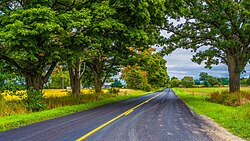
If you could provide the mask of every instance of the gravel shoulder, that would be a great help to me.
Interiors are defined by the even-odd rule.
[[[202,123],[202,127],[208,134],[210,136],[215,140],[218,141],[248,141],[246,140],[234,135],[228,131],[224,128],[219,125],[219,124],[215,122],[210,118],[204,115],[196,115],[198,119],[199,118]]]

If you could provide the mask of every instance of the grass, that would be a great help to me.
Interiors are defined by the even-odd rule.
[[[246,139],[250,140],[250,104],[248,104],[241,106],[235,107],[222,105],[205,100],[210,97],[207,94],[211,92],[214,92],[214,90],[219,90],[228,89],[226,88],[221,89],[215,88],[192,88],[188,89],[174,88],[174,90],[179,97],[187,103],[187,105],[193,109],[196,113],[208,116],[218,123],[223,127],[224,127],[234,134]],[[250,88],[243,88],[249,92]],[[200,92],[204,93],[205,94],[200,94]]]
[[[43,111],[39,112],[35,112],[26,114],[19,114],[1,117],[0,118],[0,132],[2,132],[10,129],[15,128],[29,124],[45,120],[51,119],[62,116],[81,111],[89,109],[103,105],[112,103],[127,99],[134,98],[144,95],[148,94],[149,92],[136,91],[139,93],[129,94],[122,94],[114,95],[111,97],[104,97],[102,100],[98,99],[90,101],[77,105],[69,106],[65,106],[48,110]],[[104,95],[111,95],[109,94],[102,94]],[[88,95],[91,96],[91,94]],[[92,96],[94,95],[93,93]]]
[[[229,88],[227,87],[204,87],[200,88],[182,88],[186,90],[185,91],[191,92],[195,94],[206,94],[208,95],[213,92],[218,91],[222,91],[229,90]],[[250,87],[241,87],[241,90],[244,91],[249,91],[250,93]]]

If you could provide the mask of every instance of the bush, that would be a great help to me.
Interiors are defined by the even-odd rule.
[[[211,93],[210,98],[208,100],[213,102],[225,105],[232,106],[238,106],[243,105],[249,103],[250,103],[250,92],[243,92],[245,91],[233,93],[229,93],[229,91],[223,91],[221,92],[217,92]]]
[[[120,90],[117,88],[111,88],[110,90],[109,88],[109,93],[116,94],[118,94]]]
[[[29,110],[35,111],[39,111],[45,109],[46,105],[45,107],[45,104],[42,103],[43,95],[42,91],[38,90],[30,89],[32,90],[28,90],[27,92],[27,96],[24,100],[26,108]]]
[[[148,92],[152,90],[152,88],[150,84],[147,84],[143,85],[141,89],[144,91]]]

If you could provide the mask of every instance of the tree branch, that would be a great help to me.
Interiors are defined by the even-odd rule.
[[[22,72],[23,72],[23,68],[13,59],[3,55],[0,55],[0,60],[5,60],[14,66]]]
[[[44,83],[47,83],[50,76],[57,64],[57,62],[53,62],[46,74],[43,78]]]
[[[110,73],[110,69],[114,66],[116,59],[116,58],[115,56],[110,66],[109,67],[107,72],[106,73],[103,81],[102,84],[104,84],[107,78],[109,73]]]
[[[86,62],[84,62],[84,67],[82,72],[80,76],[80,80],[82,78],[86,69]]]

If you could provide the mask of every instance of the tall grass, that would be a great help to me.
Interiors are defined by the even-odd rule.
[[[220,91],[222,92],[217,91],[212,93],[211,92],[210,98],[208,100],[213,102],[225,105],[232,106],[239,106],[244,105],[250,103],[250,92],[244,91],[232,93],[229,93],[229,91]]]
[[[70,95],[72,96],[55,97],[48,98],[44,99],[43,104],[44,102],[47,108],[47,109],[51,109],[59,107],[74,105],[83,104],[83,103],[99,101],[105,99],[113,97],[117,96],[116,95],[107,93],[101,93],[99,94],[86,94],[78,96]]]
[[[27,124],[33,123],[58,117],[76,112],[82,111],[85,110],[99,106],[119,101],[127,99],[134,98],[147,94],[151,93],[150,92],[146,92],[138,91],[138,93],[135,92],[137,91],[132,91],[136,93],[131,94],[108,94],[108,93],[96,95],[97,94],[84,94],[80,96],[82,98],[79,101],[77,97],[72,97],[68,96],[55,98],[47,98],[45,101],[47,102],[47,106],[48,108],[43,111],[38,112],[34,112],[26,114],[17,114],[8,116],[0,117],[0,132],[14,128],[26,125]],[[68,101],[68,105],[73,105],[71,106],[65,106]],[[129,93],[130,93],[129,90],[125,90]],[[56,107],[57,104],[57,109],[52,107]],[[59,103],[64,103],[63,105]]]
[[[69,91],[58,89],[51,89],[47,90],[44,90],[44,97],[45,97],[42,101],[42,103],[46,106],[44,110],[47,110],[66,106],[77,105],[92,102],[99,101],[110,98],[117,97],[129,94],[144,94],[145,92],[138,90],[132,90],[126,89],[125,91],[121,90],[122,91],[118,94],[111,94],[107,92],[109,91],[104,89],[105,93],[94,94],[92,90],[90,89],[82,89],[81,91],[81,95],[79,96],[75,96],[71,94],[71,91]],[[0,117],[2,117],[19,114],[24,114],[31,113],[31,111],[27,109],[24,103],[24,101],[22,101],[23,97],[27,97],[26,96],[22,96],[10,95],[10,94],[6,92],[5,91],[3,95],[0,94]]]

